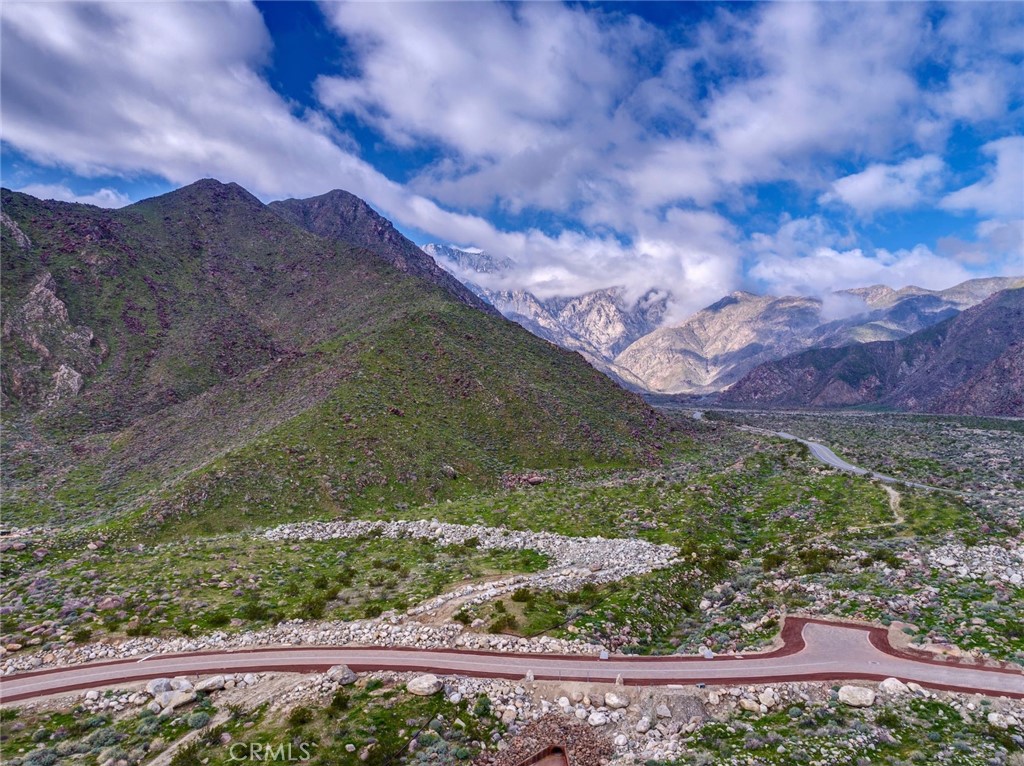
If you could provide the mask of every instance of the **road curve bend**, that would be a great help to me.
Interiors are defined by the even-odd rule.
[[[77,690],[110,686],[160,677],[247,672],[322,672],[335,665],[346,664],[358,673],[375,670],[409,671],[520,680],[530,671],[537,680],[614,682],[618,676],[628,685],[773,683],[791,681],[881,680],[890,677],[936,689],[1024,699],[1024,671],[1012,668],[997,668],[947,662],[896,650],[890,645],[886,629],[789,617],[783,631],[784,647],[772,653],[705,658],[674,656],[647,657],[617,656],[607,659],[574,655],[529,655],[471,651],[365,647],[289,647],[199,652],[69,666],[7,676],[0,679],[0,703],[9,703]]]
[[[787,432],[775,431],[749,426],[736,426],[741,430],[798,442],[808,447],[812,456],[821,462],[840,470],[876,479],[885,483],[902,485],[943,492],[950,492],[948,490],[870,471],[847,462],[840,458],[828,447],[820,443],[801,438]]]

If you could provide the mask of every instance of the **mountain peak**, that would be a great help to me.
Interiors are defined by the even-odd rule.
[[[170,204],[191,206],[201,204],[240,204],[253,210],[266,208],[259,199],[239,184],[232,182],[225,183],[213,178],[204,178],[185,186],[162,195],[142,200],[127,208],[162,206]]]
[[[483,250],[476,248],[468,249],[447,245],[428,243],[421,248],[436,261],[443,268],[453,273],[462,272],[481,274],[491,274],[510,269],[515,267],[515,262],[506,256],[495,256]]]
[[[315,234],[370,251],[401,271],[418,276],[444,289],[463,303],[492,314],[497,312],[441,267],[426,253],[398,231],[390,221],[378,213],[367,203],[357,196],[341,189],[336,189],[321,195],[306,199],[289,199],[270,203],[269,208],[282,218]]]

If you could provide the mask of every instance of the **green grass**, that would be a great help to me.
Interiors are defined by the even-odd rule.
[[[839,765],[929,763],[949,763],[961,766],[985,766],[1002,760],[1007,752],[1021,752],[1008,733],[989,726],[984,720],[984,712],[967,720],[949,704],[933,700],[913,699],[904,704],[866,709],[845,708],[834,701],[824,704],[802,705],[758,717],[744,712],[739,721],[713,722],[698,729],[687,744],[688,756],[673,762],[676,766],[729,762],[732,758],[750,759],[759,764],[785,766],[825,761]]]
[[[241,715],[239,719],[252,721],[253,725],[234,736],[235,755],[242,751],[238,745],[256,742],[276,748],[291,743],[293,757],[315,766],[368,764],[380,766],[409,762],[408,743],[415,735],[418,752],[433,756],[434,762],[455,765],[470,763],[481,751],[473,742],[488,741],[490,731],[500,731],[504,728],[488,714],[476,715],[476,700],[464,700],[456,704],[448,702],[443,695],[420,697],[410,695],[402,688],[371,679],[341,689],[325,704],[294,708],[287,713],[262,709]],[[190,754],[196,764],[228,764],[233,762],[231,746],[205,741]],[[347,751],[346,745],[354,746],[354,752]]]
[[[74,619],[88,608],[72,609],[65,637],[84,627],[94,640],[107,635],[188,635],[226,628],[237,630],[272,624],[284,619],[362,619],[390,609],[402,610],[444,592],[464,580],[497,574],[539,571],[546,566],[546,558],[532,551],[484,551],[461,546],[437,547],[430,541],[373,537],[322,542],[282,543],[242,536],[168,543],[141,551],[105,549],[82,556],[77,545],[65,550],[55,547],[47,561],[48,575],[14,577],[15,573],[33,570],[30,551],[3,558],[11,597],[23,596],[26,609],[0,618],[4,633],[13,634],[25,620],[61,619],[58,612],[65,603],[93,603],[109,593],[125,598],[122,608],[99,613],[100,620],[89,622]]]

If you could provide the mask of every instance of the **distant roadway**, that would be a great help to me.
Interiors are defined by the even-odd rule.
[[[873,472],[851,464],[841,459],[829,448],[819,443],[801,438],[786,432],[773,431],[749,426],[737,426],[742,430],[781,438],[796,441],[808,447],[813,457],[826,464],[838,469],[860,475],[865,475],[887,483],[895,483],[919,488],[947,492],[944,489],[901,479]]]
[[[770,653],[707,658],[675,656],[652,657],[614,656],[606,660],[591,656],[363,647],[287,647],[199,652],[75,665],[6,676],[0,679],[0,702],[7,703],[91,688],[109,687],[152,678],[257,672],[321,672],[342,663],[359,672],[375,670],[410,671],[522,680],[530,672],[536,680],[583,681],[613,683],[618,676],[627,685],[709,684],[724,685],[793,681],[880,680],[890,677],[936,689],[1024,698],[1024,673],[1020,669],[987,667],[938,660],[895,650],[889,643],[886,629],[789,617],[783,631],[783,648]]]

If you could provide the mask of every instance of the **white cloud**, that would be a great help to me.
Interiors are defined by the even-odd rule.
[[[837,201],[844,203],[863,215],[886,209],[902,209],[914,207],[939,190],[945,165],[942,159],[934,155],[926,155],[921,157],[909,159],[899,164],[872,164],[863,171],[840,178],[832,183],[831,191],[818,197],[821,204]]]
[[[983,153],[995,158],[995,164],[987,169],[985,177],[975,183],[947,195],[940,203],[943,208],[956,211],[973,210],[983,215],[1018,217],[1024,215],[1024,136],[1012,136],[990,142],[983,147]]]
[[[734,183],[813,176],[815,165],[825,155],[885,152],[906,136],[905,118],[920,96],[910,68],[915,50],[905,43],[921,31],[921,6],[902,4],[888,6],[849,4],[783,3],[766,5],[756,24],[733,42],[736,47],[750,52],[740,59],[757,74],[733,81],[708,104],[704,126],[721,152],[721,179]]]
[[[918,5],[766,4],[740,10],[727,6],[672,38],[624,12],[557,4],[329,3],[322,10],[355,52],[353,75],[321,77],[316,91],[329,108],[355,115],[396,146],[442,146],[446,155],[407,184],[393,182],[366,161],[325,111],[302,110],[272,89],[262,74],[272,44],[258,9],[246,2],[167,4],[4,3],[1,10],[4,141],[38,163],[67,169],[83,177],[152,173],[179,185],[207,175],[238,182],[261,197],[307,196],[342,187],[362,197],[390,218],[437,238],[484,248],[519,261],[518,286],[564,295],[620,283],[636,294],[654,285],[672,290],[684,307],[703,305],[740,284],[744,248],[762,255],[761,275],[779,285],[794,284],[806,260],[812,286],[830,281],[808,258],[821,251],[838,287],[890,279],[926,282],[936,262],[918,250],[855,255],[854,238],[814,218],[793,218],[749,243],[712,205],[723,202],[742,212],[754,184],[793,180],[808,199],[828,189],[835,161],[855,159],[865,171],[835,182],[831,195],[866,210],[879,198],[896,207],[928,192],[938,154],[892,166],[893,152],[913,151],[914,141],[939,141],[949,125],[971,112],[998,115],[1001,98],[1016,98],[1005,71],[980,54],[960,59],[961,47],[979,48],[968,21],[990,9],[954,8],[935,40]],[[945,205],[996,215],[1011,169],[994,147],[997,163],[988,179],[947,197]],[[502,231],[483,215],[495,203],[506,212],[538,208],[565,222],[564,231]],[[918,84],[913,69],[934,54],[938,45],[956,72],[932,93]],[[97,191],[89,201],[117,204],[117,191]],[[1007,25],[991,22],[991,35]]]
[[[321,77],[316,86],[322,102],[334,109],[356,113],[396,142],[407,144],[424,137],[439,139],[469,159],[509,157],[548,146],[558,123],[609,114],[619,91],[632,76],[629,68],[619,67],[619,54],[629,55],[650,36],[641,23],[631,20],[601,28],[596,15],[550,3],[521,4],[329,3],[323,6],[326,15],[352,46],[361,60],[359,77]]]
[[[957,237],[940,237],[936,243],[939,254],[971,266],[980,266],[992,271],[997,271],[1004,275],[1024,275],[1024,219],[1006,221],[997,219],[991,219],[980,222],[975,229],[976,239],[968,240]]]
[[[844,238],[821,219],[795,219],[785,221],[775,234],[762,233],[754,237],[749,275],[761,283],[773,294],[823,295],[839,289],[877,284],[899,287],[912,284],[930,289],[943,289],[975,276],[960,264],[935,254],[924,245],[892,251],[881,248],[869,252],[857,247],[838,249]],[[818,232],[820,237],[807,237],[806,232]],[[833,244],[816,245],[815,239]]]
[[[684,201],[706,204],[737,196],[742,185],[781,179],[813,180],[823,158],[846,152],[885,152],[914,132],[907,113],[925,108],[911,70],[917,51],[904,43],[921,32],[923,10],[916,6],[765,5],[748,14],[722,11],[693,30],[689,42],[675,47],[665,35],[629,18],[555,4],[498,5],[357,3],[324,5],[335,27],[355,46],[359,75],[320,78],[317,92],[328,107],[356,114],[401,146],[422,138],[442,142],[450,156],[423,172],[413,185],[421,193],[464,208],[486,209],[497,199],[513,212],[529,206],[574,212],[591,225],[605,224],[633,233],[637,224],[633,214]],[[696,66],[718,81],[704,93],[697,87]]]
[[[1005,65],[990,64],[986,70],[971,69],[953,72],[950,76],[947,89],[935,95],[932,101],[937,112],[953,118],[971,122],[977,122],[998,117],[1003,113],[1010,98],[1010,93],[1013,81],[1013,72],[1008,70]]]
[[[133,201],[126,195],[110,188],[101,188],[94,192],[86,194],[76,194],[68,186],[61,184],[29,184],[17,190],[42,199],[81,203],[107,208],[118,208],[129,204]]]
[[[3,20],[3,62],[4,138],[35,161],[69,168],[82,176],[151,172],[180,184],[213,174],[236,180],[259,193],[326,190],[325,172],[337,167],[342,153],[328,138],[290,113],[288,106],[254,71],[266,56],[270,42],[259,12],[251,5],[239,3],[137,4],[5,4]]]

